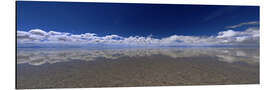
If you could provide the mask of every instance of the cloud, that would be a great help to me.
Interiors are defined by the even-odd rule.
[[[30,34],[28,32],[22,31],[17,31],[17,38],[21,40],[25,39],[29,39],[30,38]]]
[[[49,31],[48,34],[51,35],[61,35],[62,33],[61,32]]]
[[[226,45],[253,45],[258,46],[259,44],[259,28],[256,28],[252,27],[254,28],[249,28],[243,31],[228,30],[217,33],[217,35],[209,36],[192,36],[178,35],[174,35],[167,37],[166,37],[159,39],[151,37],[151,35],[146,37],[139,36],[135,36],[123,37],[118,35],[114,35],[98,36],[98,35],[94,33],[74,34],[69,33],[65,32],[60,32],[52,31],[46,32],[40,29],[34,29],[27,32],[28,31],[17,31],[18,44],[24,45],[26,43],[38,44],[40,45],[45,44],[74,45],[101,45],[99,44],[105,45],[134,46],[205,46]]]
[[[236,28],[241,27],[247,25],[258,25],[260,23],[257,21],[253,21],[249,22],[246,22],[235,25],[229,26],[226,27],[228,28]]]
[[[42,36],[46,36],[47,34],[48,33],[40,29],[33,29],[28,32],[31,33],[33,35]]]
[[[238,32],[232,30],[229,30],[225,31],[219,32],[217,38],[222,38],[231,37],[235,36]]]
[[[243,31],[235,31],[231,30],[220,32],[218,34],[217,39],[221,40],[222,43],[227,44],[242,45],[257,45],[255,44],[259,45],[259,28],[248,28],[247,30]]]

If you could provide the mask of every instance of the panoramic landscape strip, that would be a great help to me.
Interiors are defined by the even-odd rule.
[[[126,87],[149,86],[170,86],[193,85],[217,85],[240,84],[260,84],[260,6],[254,6],[206,5],[163,4],[145,4],[123,3],[105,3],[83,2],[52,2],[30,1],[16,1],[16,38],[17,42],[16,53],[16,88],[21,89],[60,88],[82,88],[105,87]]]

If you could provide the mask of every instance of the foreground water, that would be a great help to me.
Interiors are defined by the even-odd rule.
[[[58,49],[18,48],[17,53],[17,88],[77,88],[84,87],[82,88],[95,87],[117,87],[121,86],[125,87],[134,86],[157,86],[188,85],[206,85],[229,84],[259,84],[259,48],[143,48],[121,49],[101,49],[97,50],[93,49],[83,49],[73,48]]]

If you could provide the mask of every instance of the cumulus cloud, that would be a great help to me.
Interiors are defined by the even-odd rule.
[[[160,39],[154,38],[150,36],[145,37],[139,36],[133,36],[125,37],[117,35],[113,35],[99,36],[98,35],[94,33],[74,34],[69,33],[65,32],[61,32],[51,31],[47,32],[43,30],[39,29],[35,29],[28,31],[17,31],[17,37],[19,44],[29,43],[38,44],[62,44],[83,45],[95,45],[99,44],[106,45],[115,45],[136,46],[205,46],[226,45],[259,45],[259,28],[249,28],[243,31],[228,30],[217,33],[217,35],[209,36],[192,36],[178,35],[174,35],[167,37],[162,38]]]
[[[231,37],[235,36],[238,32],[231,30],[227,30],[229,31],[225,31],[219,32],[217,38],[222,38]]]
[[[47,34],[48,33],[40,29],[33,29],[28,32],[31,33],[33,35],[42,36],[46,36]]]
[[[48,34],[51,35],[61,35],[62,33],[61,32],[49,31]]]
[[[17,31],[17,38],[21,40],[25,39],[29,39],[30,38],[30,34],[28,32],[22,31]]]
[[[257,21],[253,21],[249,22],[246,22],[235,25],[229,26],[226,27],[228,28],[236,28],[241,27],[245,25],[258,25],[260,23]]]
[[[221,40],[222,43],[228,44],[232,44],[251,45],[251,44],[255,45],[253,44],[257,45],[255,44],[259,45],[259,29],[257,28],[248,28],[247,30],[243,31],[235,31],[231,30],[220,32],[219,32],[217,37],[220,41]]]

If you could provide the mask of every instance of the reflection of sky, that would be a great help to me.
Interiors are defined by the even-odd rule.
[[[145,57],[155,55],[160,55],[167,56],[171,58],[179,59],[184,58],[205,57],[215,57],[220,61],[229,63],[240,62],[244,62],[250,64],[257,64],[259,61],[259,50],[257,49],[249,49],[243,48],[245,49],[235,48],[164,48],[160,49],[148,48],[143,48],[123,49],[112,49],[98,50],[76,49],[64,49],[60,50],[48,49],[26,49],[19,48],[17,54],[17,64],[21,64],[26,63],[33,65],[41,65],[47,63],[51,64],[59,62],[66,62],[74,60],[93,61],[101,59],[115,60],[124,57],[132,58],[137,57]]]

